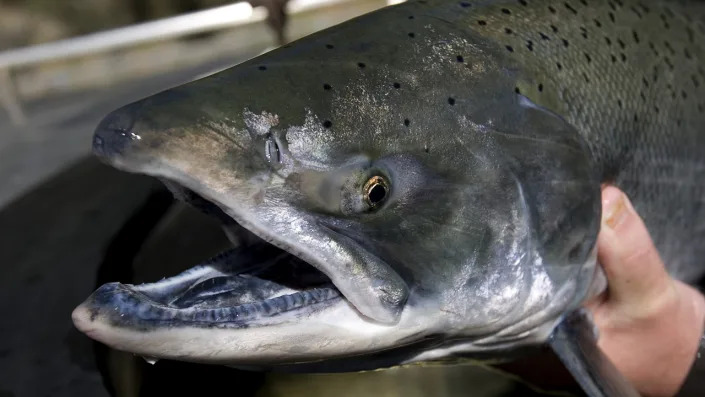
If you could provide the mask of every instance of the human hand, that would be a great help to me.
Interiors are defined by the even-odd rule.
[[[598,259],[604,270],[608,283],[607,291],[589,301],[586,306],[592,313],[600,334],[598,345],[620,371],[644,396],[672,396],[678,391],[693,364],[705,322],[705,299],[697,290],[669,276],[644,224],[625,195],[616,187],[605,187],[602,193],[603,212],[601,230],[597,240]]]

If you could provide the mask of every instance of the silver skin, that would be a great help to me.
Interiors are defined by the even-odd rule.
[[[96,129],[94,151],[106,162],[126,171],[148,174],[192,190],[263,241],[288,252],[323,272],[335,286],[320,300],[267,314],[261,306],[242,318],[216,304],[217,313],[199,317],[202,307],[175,308],[161,299],[223,272],[235,277],[258,267],[259,260],[240,263],[225,270],[217,260],[171,279],[140,286],[110,284],[99,289],[73,312],[74,324],[87,335],[112,347],[150,357],[245,366],[284,366],[311,370],[360,369],[458,356],[495,357],[519,348],[543,343],[562,315],[580,306],[596,274],[594,245],[599,225],[599,179],[584,141],[566,121],[515,92],[516,68],[500,49],[450,24],[437,24],[412,38],[406,30],[384,21],[407,16],[414,4],[379,11],[338,26],[209,77],[164,92],[115,111]],[[371,207],[364,184],[375,176],[387,183],[387,194],[380,204]],[[273,287],[271,298],[297,290]]]

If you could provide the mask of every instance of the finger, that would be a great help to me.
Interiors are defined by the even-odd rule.
[[[628,199],[619,189],[610,186],[605,188],[602,193],[603,211],[601,230],[598,239],[598,258],[605,272],[608,282],[609,299],[616,302],[637,304],[660,294],[672,286],[670,278],[645,226]]]

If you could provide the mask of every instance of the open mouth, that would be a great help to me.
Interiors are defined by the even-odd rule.
[[[271,324],[284,314],[310,313],[329,306],[342,299],[342,295],[327,276],[318,269],[293,255],[255,236],[238,225],[216,205],[188,189],[167,181],[167,185],[177,198],[208,214],[221,220],[228,230],[235,230],[238,246],[175,276],[152,283],[136,285],[114,283],[104,284],[91,296],[92,317],[103,313],[112,324],[147,329],[157,325],[175,326],[181,324],[204,327],[251,327],[254,323]]]

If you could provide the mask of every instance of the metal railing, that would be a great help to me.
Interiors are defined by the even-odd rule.
[[[153,42],[164,41],[201,33],[227,29],[266,20],[266,11],[261,7],[253,8],[246,1],[233,4],[149,22],[44,44],[0,52],[0,103],[9,115],[14,124],[24,124],[26,120],[12,77],[12,72],[14,68],[73,58],[77,58]],[[356,0],[291,0],[287,7],[287,14],[293,15],[331,6],[337,3],[348,3]],[[388,4],[398,3],[400,0],[388,0]]]

